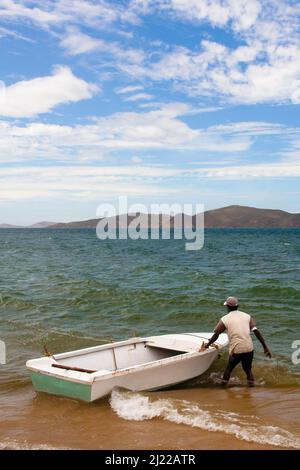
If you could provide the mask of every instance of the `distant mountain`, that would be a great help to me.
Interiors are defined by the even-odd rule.
[[[55,224],[54,222],[41,222],[28,226],[23,226],[7,224],[0,224],[0,228],[46,228]]]
[[[26,228],[46,228],[50,226],[52,226],[56,224],[57,223],[53,222],[41,221],[43,222],[36,223],[29,226]]]
[[[205,225],[206,228],[241,228],[254,227],[261,228],[276,227],[280,228],[296,227],[300,227],[300,214],[292,214],[281,210],[261,209],[245,206],[233,205],[219,209],[206,211],[204,215]],[[90,220],[56,224],[50,228],[96,228],[100,219],[90,219]],[[152,227],[155,228],[161,227],[162,228],[167,226],[169,219],[169,215],[161,214],[159,225],[156,221]],[[171,227],[180,227],[183,214],[178,214],[174,217],[171,217]],[[141,224],[141,228],[150,226],[150,215],[144,214],[140,214]],[[116,226],[125,227],[122,217],[119,216],[111,218],[111,226]],[[189,226],[195,226],[195,216],[189,216],[185,215],[185,224]],[[128,223],[130,223],[137,215],[128,214]]]
[[[63,223],[57,223],[50,226],[49,228],[56,228],[54,229],[61,228],[96,228],[97,224],[100,219],[90,219],[88,220],[82,221],[78,221]]]
[[[245,206],[234,205],[218,209],[206,211],[204,215],[205,225],[206,228],[245,228],[249,227],[258,228],[285,228],[300,227],[300,214],[294,214],[279,210],[265,209],[261,209]],[[170,219],[170,226],[174,228],[181,226],[183,214],[178,214],[174,217],[170,217],[165,214],[156,215],[144,214],[127,214],[127,223],[124,216],[110,217],[110,223],[111,227],[115,227],[126,228],[138,215],[141,228],[151,227],[156,228],[161,228],[168,227]],[[73,228],[95,228],[101,218],[63,223],[40,222],[25,228],[52,228],[54,229]],[[184,215],[185,227],[194,227],[196,222],[196,216],[192,216]],[[7,224],[0,224],[0,228],[24,228]]]
[[[245,206],[234,205],[223,208],[205,212],[205,227],[239,228],[254,227],[261,228],[282,227],[280,228],[296,227],[300,227],[300,214],[292,214],[281,210],[261,209]]]
[[[182,218],[182,214],[178,214],[173,217],[171,217],[165,214],[148,214],[139,213],[135,214],[127,214],[127,222],[125,219],[126,215],[110,217],[110,227],[113,228],[113,227],[126,228],[139,215],[140,228],[146,228],[151,226],[153,228],[165,228],[169,226],[169,220],[171,227],[180,227],[181,220]],[[67,223],[59,223],[50,227],[53,228],[95,228],[101,219],[92,219],[84,221],[79,221]],[[185,215],[185,226],[193,227],[193,217],[191,216]]]

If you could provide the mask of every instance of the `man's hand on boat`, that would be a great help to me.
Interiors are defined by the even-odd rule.
[[[199,352],[203,352],[211,346],[215,348],[215,349],[219,349],[219,346],[216,344],[212,344],[209,342],[205,343],[204,341],[198,351]]]

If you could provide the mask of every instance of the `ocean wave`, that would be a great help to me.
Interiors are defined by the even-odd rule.
[[[268,283],[258,284],[250,287],[244,288],[244,292],[249,295],[252,294],[263,294],[265,298],[267,298],[271,301],[273,298],[274,294],[276,294],[276,297],[280,297],[284,299],[288,298],[291,299],[300,299],[300,292],[297,287],[285,286],[280,285],[280,280],[274,281],[272,279],[268,279]]]
[[[8,295],[4,295],[0,294],[0,307],[14,307],[19,310],[30,309],[32,309],[37,310],[37,307],[33,302],[16,297]]]
[[[1,319],[1,323],[4,323],[12,326],[16,328],[20,328],[22,332],[25,336],[30,332],[31,336],[27,338],[29,344],[33,341],[37,342],[37,335],[39,332],[40,336],[38,339],[43,339],[45,335],[48,340],[53,340],[57,337],[63,336],[80,340],[87,340],[96,342],[101,343],[111,341],[111,337],[104,338],[93,336],[88,336],[83,333],[79,330],[73,330],[69,329],[65,331],[52,328],[41,323],[26,323],[21,320],[5,319]],[[23,342],[23,346],[24,345],[28,344]]]
[[[159,399],[151,401],[149,397],[138,393],[129,392],[121,390],[114,390],[111,395],[110,404],[115,413],[121,418],[134,421],[141,421],[159,418],[177,424],[182,424],[193,427],[212,432],[222,432],[233,436],[238,439],[257,443],[263,445],[268,445],[286,448],[300,449],[300,439],[290,432],[276,426],[262,424],[260,419],[255,416],[251,416],[228,412],[222,410],[210,411],[200,408],[198,404],[184,400],[164,399]]]

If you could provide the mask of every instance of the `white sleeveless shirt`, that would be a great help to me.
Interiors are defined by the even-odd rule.
[[[250,335],[250,326],[251,316],[248,314],[239,310],[235,310],[222,317],[221,320],[226,328],[229,339],[229,354],[238,353],[243,353],[250,352],[254,350],[252,339]]]

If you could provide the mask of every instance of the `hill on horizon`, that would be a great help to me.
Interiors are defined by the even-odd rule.
[[[55,222],[50,222],[42,221],[28,226],[24,226],[8,224],[4,223],[0,224],[0,228],[46,228],[50,226],[52,226],[56,224]]]
[[[282,210],[270,209],[261,209],[248,206],[235,205],[231,205],[222,208],[205,211],[204,216],[205,228],[287,228],[300,227],[300,214],[290,213]],[[96,218],[80,221],[75,221],[63,223],[45,222],[41,222],[25,227],[8,224],[0,224],[0,228],[52,228],[56,229],[67,228],[96,228],[97,225],[101,218]],[[165,214],[160,214],[160,218],[155,220],[152,224],[152,228],[161,228],[168,227],[169,221],[172,228],[180,227],[181,225],[183,214],[178,214],[171,217]],[[151,223],[151,214],[129,214],[127,226],[138,215],[140,215],[141,228],[149,227]],[[118,215],[115,217],[110,217],[111,226],[116,226],[122,228],[127,228],[124,224],[124,219]],[[185,226],[191,227],[195,227],[196,223],[196,216],[185,215]]]
[[[265,228],[272,227],[285,228],[300,227],[300,214],[295,214],[280,210],[268,209],[260,209],[248,206],[234,205],[222,208],[205,211],[204,215],[205,225],[206,228]],[[58,223],[51,226],[51,228],[96,228],[100,218],[81,221],[77,221],[66,223]],[[171,227],[179,226],[183,214],[178,214],[174,217],[171,217]],[[141,227],[150,225],[150,219],[151,215],[143,214],[141,218],[142,222]],[[161,217],[159,227],[163,228],[169,221],[169,215],[162,214]],[[195,226],[195,216],[186,216],[186,222],[190,226]],[[119,216],[116,216],[112,222],[119,226]],[[128,223],[137,216],[128,214]],[[120,227],[124,227],[121,222]]]
[[[281,228],[296,227],[300,227],[300,214],[294,214],[282,210],[266,209],[262,209],[246,206],[233,205],[205,212],[205,227],[239,228],[254,227],[261,228],[276,227]]]

